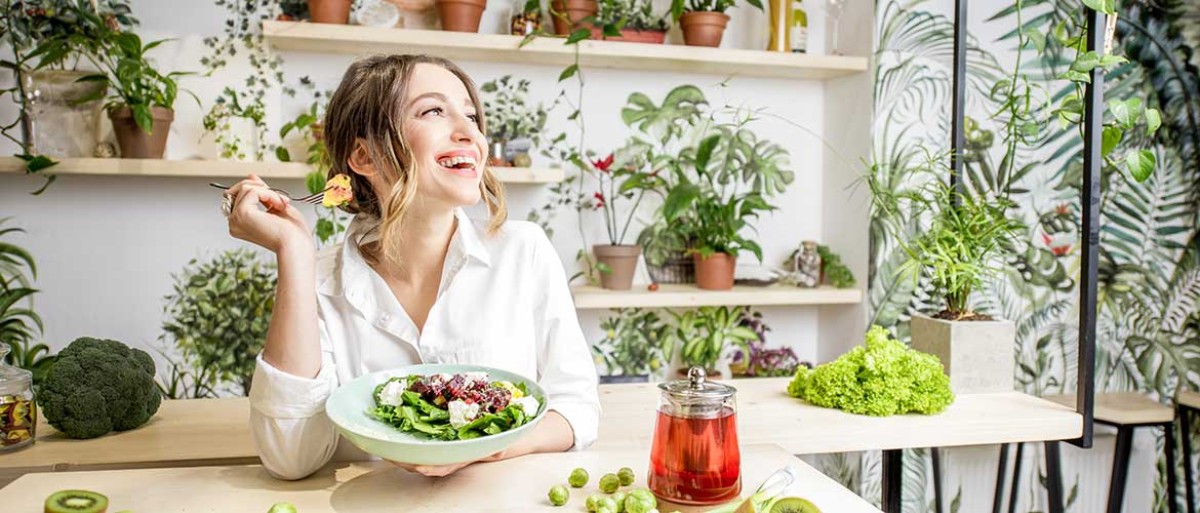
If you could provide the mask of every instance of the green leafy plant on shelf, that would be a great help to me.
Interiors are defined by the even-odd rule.
[[[599,0],[595,24],[601,27],[614,27],[618,32],[622,29],[631,29],[641,31],[665,31],[670,27],[665,14],[655,14],[653,2],[649,0]]]
[[[631,94],[622,112],[622,120],[634,132],[617,154],[619,166],[631,162],[647,167],[642,184],[661,200],[661,206],[638,237],[650,265],[660,265],[672,255],[695,251],[707,256],[715,252],[745,248],[760,255],[756,242],[743,236],[741,230],[749,225],[748,220],[772,208],[765,199],[781,193],[794,181],[794,174],[789,168],[788,152],[776,143],[759,138],[752,129],[753,112],[735,109],[711,109],[702,91],[691,84],[673,88],[659,104],[642,93]]]
[[[739,307],[721,306],[712,306],[688,310],[681,313],[670,311],[672,318],[672,325],[667,337],[672,345],[680,347],[681,361],[685,367],[698,366],[702,367],[711,375],[719,375],[717,366],[729,349],[736,346],[744,346],[751,341],[758,339],[758,334],[751,328],[743,325]]]
[[[604,334],[604,338],[592,346],[593,352],[599,363],[603,363],[609,375],[641,376],[655,374],[669,364],[673,354],[674,347],[668,332],[670,328],[655,310],[632,308],[615,309],[616,314],[602,319],[600,326]]]
[[[226,87],[203,118],[202,123],[206,133],[215,134],[215,139],[220,149],[219,156],[226,159],[246,160],[252,157],[254,161],[263,161],[266,135],[265,106],[262,101],[244,93],[240,93],[232,88]],[[233,124],[236,119],[242,119],[254,124],[255,136],[253,141],[245,141],[235,132]]]
[[[175,277],[174,292],[166,297],[164,331],[163,340],[171,340],[194,377],[203,381],[201,385],[215,391],[230,384],[240,395],[248,395],[257,356],[264,346],[274,303],[277,276],[274,265],[262,262],[258,254],[244,249],[225,252],[206,262],[191,260],[181,273]]]
[[[10,364],[32,372],[35,387],[41,383],[48,369],[56,359],[47,345],[36,341],[43,331],[43,322],[33,308],[32,298],[38,291],[32,287],[32,281],[36,279],[37,271],[35,261],[29,252],[16,244],[2,240],[10,235],[24,233],[22,228],[4,226],[12,218],[0,218],[0,344],[9,345],[10,351],[4,359]]]
[[[104,53],[103,42],[111,38],[112,33],[130,29],[138,24],[127,2],[120,0],[26,0],[0,2],[0,47],[8,47],[12,57],[0,60],[0,69],[7,69],[16,77],[11,86],[0,88],[0,96],[8,95],[19,109],[16,119],[0,125],[0,135],[18,145],[20,151],[14,156],[24,160],[26,174],[39,174],[59,163],[49,156],[38,154],[33,147],[33,119],[30,77],[38,71],[76,69],[81,61],[93,62]],[[57,177],[42,173],[46,181],[33,194],[42,194]],[[18,129],[20,137],[11,134]]]
[[[111,110],[123,107],[129,108],[138,127],[147,133],[151,133],[154,122],[152,108],[172,109],[180,91],[177,79],[193,73],[174,71],[163,74],[148,59],[147,52],[170,40],[160,40],[144,43],[138,35],[130,32],[109,33],[106,40],[101,42],[105,52],[94,61],[101,72],[84,77],[80,80],[107,82],[110,92],[104,108]],[[192,95],[198,106],[201,100]]]
[[[484,107],[487,114],[489,137],[501,141],[511,141],[521,139],[530,139],[533,148],[539,147],[548,115],[546,107],[540,103],[535,106],[531,105],[528,100],[530,81],[524,78],[514,79],[512,75],[505,75],[497,79],[483,83],[479,88],[484,96]]]

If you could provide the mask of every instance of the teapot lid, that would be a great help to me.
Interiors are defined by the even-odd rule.
[[[660,383],[658,387],[676,399],[684,399],[690,402],[698,402],[710,400],[719,401],[732,396],[736,393],[736,387],[708,381],[704,368],[697,366],[692,366],[688,372],[688,379]]]

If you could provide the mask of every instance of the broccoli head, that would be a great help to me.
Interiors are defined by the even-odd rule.
[[[835,360],[819,366],[812,370],[800,367],[787,388],[789,395],[803,399],[817,406],[841,409],[850,413],[880,416],[910,413],[934,414],[942,411],[955,400],[949,385],[949,380],[938,357],[910,349],[900,342],[890,338],[887,330],[879,326],[874,326],[867,332],[865,345],[856,347]]]
[[[155,366],[150,356],[142,350],[133,349],[118,341],[84,337],[76,340],[59,353],[57,360],[48,370],[44,381],[37,393],[37,401],[48,423],[68,437],[82,439],[99,437],[113,431],[125,431],[142,425],[156,413],[161,403],[161,395],[154,380]]]

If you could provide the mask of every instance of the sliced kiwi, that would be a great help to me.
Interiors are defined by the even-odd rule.
[[[107,512],[108,502],[107,497],[99,493],[83,490],[62,490],[51,495],[45,500],[44,513],[103,513]]]
[[[805,499],[797,497],[786,497],[774,502],[768,513],[822,513],[813,503]]]

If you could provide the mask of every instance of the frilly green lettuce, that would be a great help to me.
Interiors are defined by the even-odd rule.
[[[840,409],[851,413],[878,416],[884,416],[909,413],[934,414],[942,411],[955,400],[949,385],[949,380],[938,357],[910,349],[900,342],[890,338],[887,329],[873,325],[866,335],[865,346],[857,346],[836,360],[821,365],[811,370],[800,366],[788,387],[788,394],[805,400],[817,406]]]

